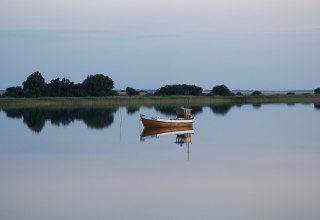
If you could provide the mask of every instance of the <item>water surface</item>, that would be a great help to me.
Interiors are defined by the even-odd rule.
[[[0,113],[0,219],[116,219],[227,219],[248,220],[252,219],[313,220],[320,216],[320,172],[320,138],[319,134],[320,114],[319,105],[301,105],[272,104],[268,105],[244,105],[194,106],[196,120],[190,143],[176,143],[177,135],[154,135],[142,141],[140,135],[143,131],[143,127],[139,122],[139,114],[163,117],[172,117],[173,106],[58,109],[53,108],[25,109],[2,109]]]

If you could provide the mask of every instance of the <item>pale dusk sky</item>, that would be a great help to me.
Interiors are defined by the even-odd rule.
[[[145,0],[93,0],[89,1],[61,0],[50,1],[44,0],[0,0],[0,90],[12,86],[21,85],[28,75],[39,70],[47,82],[58,77],[65,77],[77,83],[83,81],[88,74],[102,73],[112,78],[118,90],[130,86],[136,88],[158,88],[163,85],[183,83],[194,84],[210,90],[216,84],[225,84],[232,89],[261,89],[266,90],[313,89],[320,86],[320,0],[271,0],[267,1],[247,0],[192,0],[188,1],[176,0],[149,1]]]

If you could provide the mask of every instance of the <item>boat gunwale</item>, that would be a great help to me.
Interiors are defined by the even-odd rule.
[[[142,119],[149,120],[155,122],[173,123],[192,123],[194,122],[194,118],[192,119],[187,119],[189,120],[181,118],[168,119],[164,119],[157,117],[153,117],[142,115],[140,115],[141,120]]]

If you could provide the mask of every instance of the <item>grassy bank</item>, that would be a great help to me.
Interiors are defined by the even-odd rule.
[[[66,107],[97,106],[127,106],[150,105],[181,105],[185,106],[192,105],[229,104],[236,103],[246,104],[281,103],[320,103],[320,95],[307,94],[287,95],[276,94],[278,95],[243,96],[232,96],[228,97],[214,96],[135,96],[131,97],[127,96],[101,97],[53,97],[31,98],[18,98],[0,97],[0,107],[37,107],[62,106]]]

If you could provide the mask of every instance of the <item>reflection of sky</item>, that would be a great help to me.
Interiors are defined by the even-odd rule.
[[[320,150],[318,146],[319,138],[316,129],[320,121],[319,112],[310,105],[297,105],[290,107],[286,105],[264,105],[257,109],[249,105],[245,105],[240,108],[234,107],[224,116],[214,114],[210,108],[205,107],[196,119],[195,130],[190,148],[191,154],[188,162],[185,147],[174,144],[175,136],[168,136],[139,142],[139,123],[138,118],[140,113],[151,115],[156,114],[154,109],[140,108],[140,112],[128,116],[125,108],[121,108],[122,120],[121,141],[120,137],[120,112],[115,113],[114,123],[109,128],[102,130],[88,129],[83,122],[77,121],[66,127],[57,127],[47,123],[41,133],[36,134],[28,129],[20,119],[8,119],[0,112],[1,143],[0,148],[0,219],[89,219],[93,217],[97,219],[280,219],[316,219],[320,214],[318,209],[320,198],[319,184]]]

